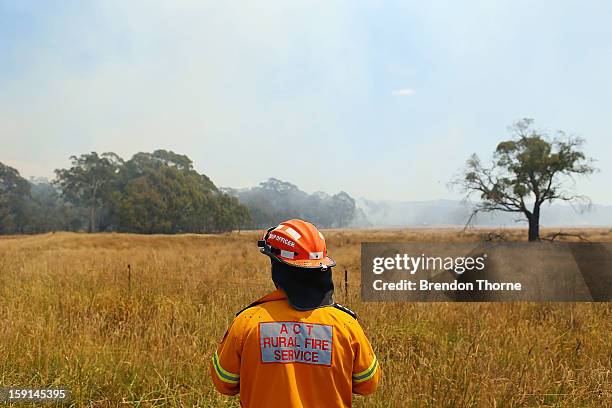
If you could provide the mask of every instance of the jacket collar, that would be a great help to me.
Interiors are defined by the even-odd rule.
[[[252,303],[257,304],[264,303],[266,302],[287,299],[287,295],[286,294],[282,289],[279,288],[272,292],[267,294],[254,302]]]
[[[250,308],[265,302],[287,299],[287,295],[285,293],[282,289],[278,288],[278,289],[266,295],[255,301],[238,312],[236,316],[240,315],[242,312]]]

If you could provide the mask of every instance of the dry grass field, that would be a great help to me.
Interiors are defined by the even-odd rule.
[[[239,406],[238,399],[218,395],[213,389],[208,370],[209,358],[236,311],[272,289],[267,258],[257,252],[255,231],[213,236],[157,236],[59,233],[36,236],[0,238],[0,386],[62,386],[71,389],[73,406]],[[336,259],[337,300],[355,309],[381,361],[384,377],[378,392],[370,397],[354,399],[357,407],[503,407],[520,406],[597,407],[612,406],[612,304],[603,303],[362,303],[359,298],[359,245],[361,241],[478,242],[486,232],[479,230],[465,233],[449,230],[326,231],[330,254]],[[590,230],[584,233],[592,240],[612,241],[610,230]],[[343,269],[349,270],[350,291],[347,298],[342,289]],[[508,230],[509,239],[524,240],[525,231]]]

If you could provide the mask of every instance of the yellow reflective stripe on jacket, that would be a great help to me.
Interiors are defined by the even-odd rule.
[[[238,374],[234,374],[230,372],[225,370],[220,364],[217,352],[216,351],[212,359],[213,361],[213,366],[217,375],[221,381],[231,384],[238,384],[240,380],[240,376]]]
[[[374,356],[373,360],[370,366],[365,370],[359,373],[353,374],[352,378],[354,383],[359,383],[364,382],[370,379],[375,375],[378,365],[377,358]]]

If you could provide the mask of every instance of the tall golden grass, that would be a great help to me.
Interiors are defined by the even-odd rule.
[[[157,236],[61,233],[0,239],[0,387],[65,387],[71,390],[73,406],[239,406],[238,399],[217,395],[209,378],[207,362],[237,310],[272,289],[268,259],[258,253],[255,243],[259,233],[244,232],[213,236]],[[605,303],[460,303],[362,303],[359,298],[359,244],[363,241],[392,241],[463,242],[480,240],[486,232],[477,230],[467,233],[449,230],[326,231],[330,254],[338,261],[336,299],[355,310],[379,357],[385,376],[375,396],[355,398],[355,406],[382,407],[460,407],[553,406],[557,407],[612,406],[612,305]],[[606,229],[585,232],[591,240],[612,241],[612,233]],[[343,269],[349,270],[349,296],[342,291]],[[524,231],[507,230],[508,240],[524,239]]]

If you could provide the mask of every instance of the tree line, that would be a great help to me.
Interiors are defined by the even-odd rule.
[[[113,152],[99,154],[95,152],[70,157],[71,164],[69,168],[55,170],[55,179],[51,182],[36,180],[26,181],[17,170],[0,163],[0,234],[35,233],[59,230],[75,231],[86,230],[90,232],[109,231],[143,233],[204,233],[228,231],[249,226],[251,221],[248,209],[235,198],[219,190],[208,177],[195,171],[192,162],[187,156],[164,150],[157,150],[151,153],[138,153],[126,161]]]
[[[253,227],[258,228],[266,228],[292,218],[299,218],[307,220],[320,227],[337,228],[351,226],[358,220],[365,217],[362,211],[357,208],[355,200],[348,194],[343,191],[333,195],[322,192],[317,192],[309,194],[299,189],[296,185],[274,178],[270,178],[255,187],[243,189],[223,189],[249,208]]]
[[[308,195],[289,183],[271,179],[252,189],[238,190],[217,188],[207,176],[196,171],[190,157],[165,150],[157,150],[151,153],[138,153],[126,161],[113,152],[99,154],[95,152],[70,157],[71,164],[68,168],[56,169],[54,180],[37,179],[25,180],[16,169],[0,163],[0,234],[28,234],[55,231],[126,232],[150,234],[199,233],[213,233],[244,229],[269,227],[285,219],[299,217],[307,219],[322,227],[348,227],[358,212],[353,199],[344,192],[331,196],[321,193]]]

